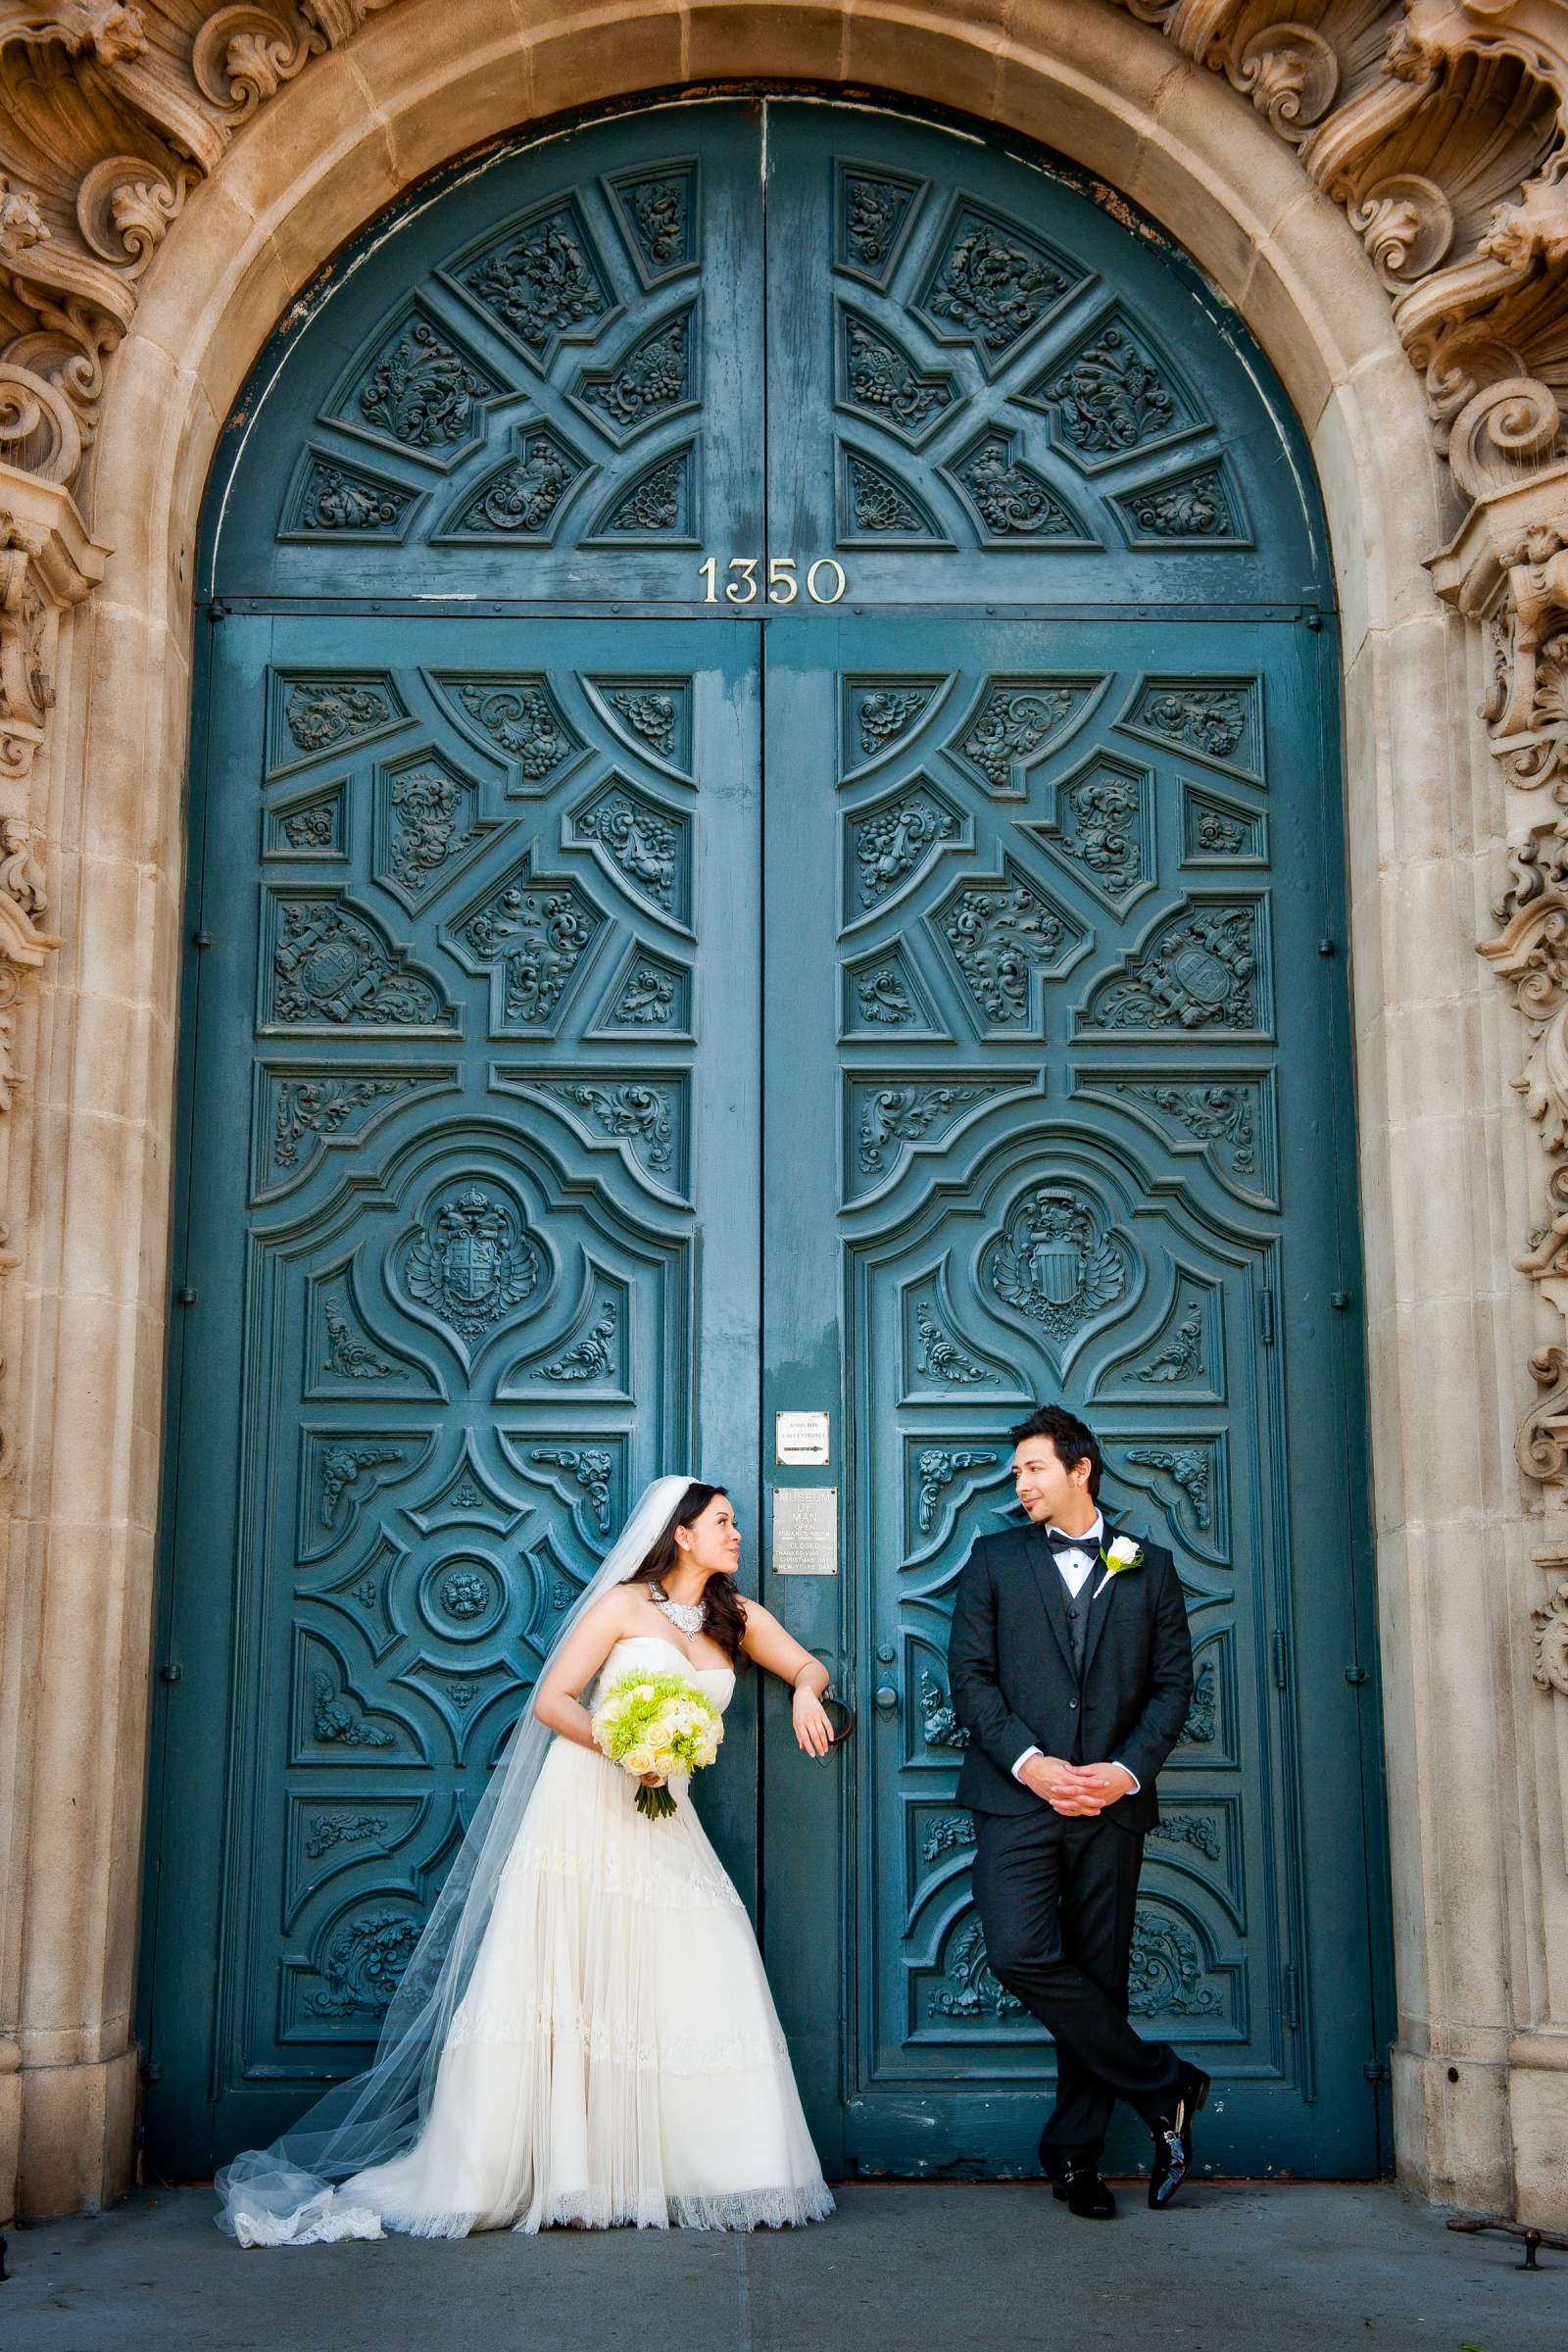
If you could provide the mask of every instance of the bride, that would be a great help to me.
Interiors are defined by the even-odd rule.
[[[808,2222],[832,2212],[749,1920],[678,1780],[674,1815],[651,1822],[636,1809],[637,1784],[598,1752],[581,1693],[638,1665],[691,1674],[720,1708],[731,1698],[742,1652],[792,1685],[795,1737],[808,1755],[825,1756],[832,1735],[821,1701],[828,1674],[764,1608],[734,1591],[741,1538],[724,1490],[676,1476],[652,1483],[548,1655],[532,1704],[496,1770],[389,2009],[369,2073],[333,2088],[270,2149],[244,2152],[219,2175],[220,2226],[246,2247],[382,2235],[386,2228],[424,2237],[565,2225],[739,2228]]]

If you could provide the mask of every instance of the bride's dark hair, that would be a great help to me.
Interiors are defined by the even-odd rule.
[[[687,1489],[657,1541],[627,1582],[662,1588],[665,1577],[674,1572],[681,1559],[675,1530],[691,1527],[715,1497],[729,1494],[723,1487],[695,1481]],[[740,1666],[746,1622],[745,1604],[729,1575],[715,1574],[710,1578],[704,1592],[705,1619],[703,1631],[722,1648],[733,1665]]]

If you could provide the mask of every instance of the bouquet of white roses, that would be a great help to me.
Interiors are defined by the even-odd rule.
[[[622,1676],[599,1696],[591,1720],[593,1739],[604,1754],[635,1779],[654,1772],[664,1782],[675,1772],[689,1773],[713,1763],[723,1734],[722,1715],[697,1685],[675,1674],[643,1674],[633,1671]],[[651,1820],[667,1816],[677,1809],[667,1787],[639,1787],[636,1799],[637,1808]]]

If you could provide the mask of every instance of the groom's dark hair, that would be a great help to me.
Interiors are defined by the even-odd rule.
[[[1064,1470],[1070,1472],[1080,1461],[1089,1460],[1089,1494],[1098,1502],[1102,1457],[1099,1443],[1088,1426],[1060,1404],[1048,1404],[1036,1408],[1008,1432],[1009,1441],[1014,1446],[1032,1438],[1049,1438]]]

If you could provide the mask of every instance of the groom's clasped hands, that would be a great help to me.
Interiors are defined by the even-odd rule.
[[[1112,1763],[1076,1766],[1059,1758],[1035,1754],[1018,1767],[1017,1777],[1025,1786],[1062,1817],[1094,1816],[1137,1788],[1139,1783],[1125,1767]]]

